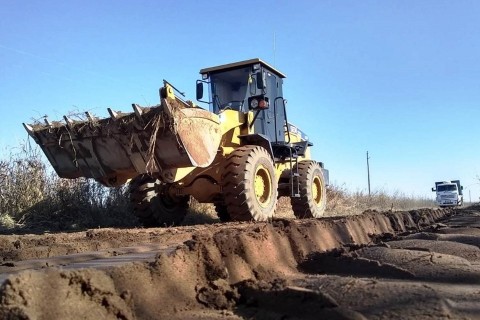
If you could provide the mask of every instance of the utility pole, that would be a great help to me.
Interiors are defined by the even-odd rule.
[[[471,191],[469,188],[469,203],[471,203]]]
[[[368,193],[370,197],[371,194],[370,183],[370,179],[369,162],[369,155],[368,150],[366,154],[367,158],[367,167],[368,183]]]

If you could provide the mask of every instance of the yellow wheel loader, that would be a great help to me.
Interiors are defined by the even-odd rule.
[[[192,102],[183,100],[183,94],[166,80],[160,91],[160,104],[152,107],[133,105],[133,112],[124,113],[108,109],[110,117],[99,119],[88,113],[81,121],[64,117],[64,122],[52,122],[23,124],[30,136],[38,143],[59,176],[63,178],[92,178],[107,186],[119,186],[129,182],[131,198],[135,215],[147,226],[168,226],[180,224],[188,210],[190,196],[202,203],[213,203],[221,221],[242,220],[266,221],[274,217],[278,196],[290,196],[293,210],[297,218],[319,218],[325,211],[328,174],[322,163],[310,160],[310,143],[306,135],[287,121],[286,104],[282,91],[284,74],[258,58],[199,70],[203,78],[196,83],[196,101],[208,104],[208,110],[199,107]],[[203,98],[206,87],[208,91],[208,98]]]

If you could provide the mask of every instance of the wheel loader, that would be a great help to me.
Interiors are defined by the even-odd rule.
[[[199,70],[202,78],[196,82],[196,102],[209,108],[202,108],[191,101],[185,101],[183,93],[166,81],[160,89],[160,104],[152,107],[142,107],[133,103],[133,112],[125,113],[108,109],[110,117],[98,118],[88,113],[79,121],[66,116],[62,122],[50,122],[44,118],[44,123],[24,124],[25,129],[41,148],[58,175],[63,178],[91,178],[107,186],[114,187],[129,183],[130,196],[134,213],[146,226],[170,226],[179,224],[188,212],[190,198],[194,197],[199,203],[213,203],[221,221],[264,221],[273,219],[279,196],[290,197],[293,211],[297,218],[317,218],[323,215],[326,204],[326,185],[328,181],[328,172],[322,163],[311,159],[310,150],[312,144],[301,130],[288,122],[282,87],[285,75],[259,58]]]

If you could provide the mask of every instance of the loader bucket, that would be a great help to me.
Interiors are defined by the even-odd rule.
[[[64,116],[65,123],[56,122],[43,124],[24,125],[30,135],[39,144],[58,175],[63,178],[76,178],[80,177],[93,178],[109,186],[121,185],[140,174],[148,173],[157,176],[165,182],[175,182],[175,171],[180,168],[209,166],[215,158],[221,140],[220,123],[218,116],[201,108],[191,107],[174,99],[162,98],[160,105],[148,108],[133,105],[134,113],[118,113],[109,109],[110,118],[98,119],[87,113],[87,120],[76,122]]]

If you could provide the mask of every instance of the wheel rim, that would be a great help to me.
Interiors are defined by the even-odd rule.
[[[319,177],[317,176],[315,176],[312,183],[312,196],[315,204],[318,206],[320,205],[322,199],[322,195],[321,182]]]
[[[261,164],[257,169],[255,173],[254,185],[255,195],[257,201],[263,208],[267,207],[271,199],[271,195],[272,191],[271,186],[272,186],[270,174],[268,170]]]

